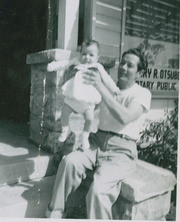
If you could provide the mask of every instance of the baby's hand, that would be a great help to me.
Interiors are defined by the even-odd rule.
[[[47,71],[50,72],[54,71],[54,67],[52,63],[49,63],[47,66]]]
[[[66,69],[68,67],[69,61],[67,60],[63,60],[61,61],[56,61],[52,62],[47,65],[47,71],[51,72],[54,71]]]

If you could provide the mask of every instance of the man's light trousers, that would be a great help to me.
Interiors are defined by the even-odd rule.
[[[96,165],[96,169],[94,174],[94,178],[86,197],[87,213],[87,217],[90,219],[113,219],[111,210],[112,206],[116,200],[119,195],[121,186],[121,181],[132,174],[135,168],[135,162],[133,158],[125,152],[126,149],[130,149],[135,150],[136,146],[135,142],[129,140],[123,139],[117,136],[112,136],[114,137],[106,140],[106,151],[103,151],[93,146],[89,149],[84,151],[80,150],[77,150],[69,154],[62,159],[59,165],[57,173],[51,202],[50,202],[48,210],[49,212],[49,217],[61,217],[65,207],[65,203],[67,199],[69,194],[76,190],[82,181],[86,176],[86,169],[92,170]]]

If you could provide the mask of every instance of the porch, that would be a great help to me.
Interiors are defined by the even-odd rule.
[[[57,155],[56,157],[44,151],[40,151],[37,145],[33,144],[29,139],[29,125],[22,123],[15,123],[10,121],[0,120],[0,192],[1,196],[0,211],[0,218],[44,218],[46,208],[51,198],[57,165]],[[130,178],[122,183],[122,190],[118,199],[113,208],[114,219],[119,219],[134,220],[138,219],[149,220],[164,220],[170,209],[170,196],[176,182],[174,175],[169,171],[163,169],[144,162],[145,161],[138,161],[136,173]],[[66,205],[65,217],[68,218],[85,219],[86,217],[85,195],[92,180],[92,173],[88,172],[89,176],[76,191],[69,198]]]

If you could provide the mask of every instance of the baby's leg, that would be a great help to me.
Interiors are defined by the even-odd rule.
[[[74,111],[66,104],[64,104],[62,111],[61,120],[62,130],[61,128],[61,133],[58,139],[60,142],[64,142],[66,139],[69,133],[69,118],[70,114]]]
[[[90,133],[92,129],[92,125],[94,118],[94,110],[92,109],[88,109],[90,110],[86,110],[84,114],[85,121],[84,130],[85,132],[89,132]]]
[[[82,134],[82,144],[83,148],[88,149],[90,147],[89,140],[89,135],[92,130],[92,125],[94,118],[94,110],[92,109],[88,109],[90,110],[87,110],[84,114],[85,121],[84,130]]]

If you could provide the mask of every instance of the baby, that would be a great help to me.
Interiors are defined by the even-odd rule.
[[[64,142],[69,134],[70,130],[69,125],[69,117],[72,112],[80,113],[84,115],[85,122],[83,131],[80,137],[81,143],[82,148],[87,149],[90,147],[89,140],[89,135],[92,130],[92,125],[94,117],[94,110],[96,105],[100,103],[101,99],[101,96],[95,87],[89,84],[85,84],[83,79],[83,75],[88,69],[97,70],[99,71],[102,80],[112,94],[116,94],[119,90],[119,89],[100,63],[98,63],[99,55],[99,43],[94,40],[87,40],[82,44],[79,58],[75,58],[69,61],[60,61],[49,63],[47,67],[47,71],[56,71],[60,69],[67,69],[73,65],[76,72],[75,76],[70,79],[62,86],[62,90],[64,97],[64,103],[62,111],[61,122],[62,127],[60,135],[58,139],[60,142]]]

